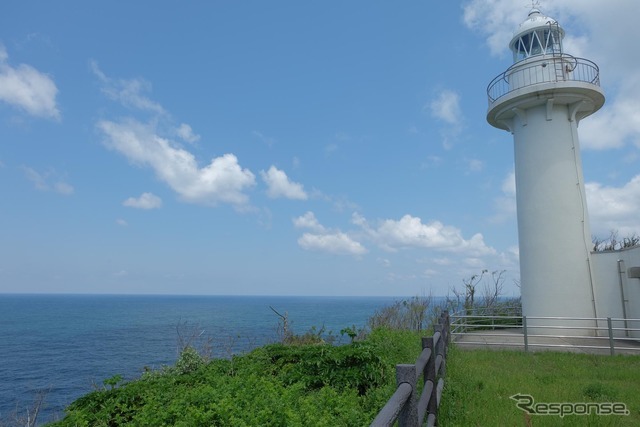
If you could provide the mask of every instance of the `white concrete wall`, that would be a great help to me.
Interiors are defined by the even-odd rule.
[[[627,273],[631,267],[640,267],[640,247],[617,251],[597,252],[592,254],[598,317],[624,318],[623,299],[624,294],[626,315],[626,319],[640,319],[640,279],[628,277]],[[640,321],[628,321],[626,327],[634,329],[640,329]],[[614,322],[614,327],[624,327],[624,321]],[[640,338],[640,330],[630,334],[631,337]],[[616,336],[621,337],[625,334],[621,332],[616,332]],[[622,268],[619,268],[618,260],[622,262]]]

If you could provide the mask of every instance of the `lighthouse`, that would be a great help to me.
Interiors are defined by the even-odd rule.
[[[487,120],[492,126],[513,133],[514,148],[517,210],[520,263],[522,307],[524,316],[594,318],[598,317],[591,248],[591,237],[579,145],[578,128],[581,121],[601,108],[606,100],[600,86],[598,65],[588,59],[578,58],[564,52],[562,43],[565,32],[556,20],[544,15],[535,7],[516,31],[509,45],[513,55],[514,64],[493,80],[487,90],[489,102]],[[549,321],[539,319],[530,321],[529,325],[559,324],[559,320]],[[582,327],[595,326],[595,322],[585,321]],[[588,335],[592,332],[587,329],[575,333]]]

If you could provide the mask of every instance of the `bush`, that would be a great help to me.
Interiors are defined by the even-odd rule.
[[[392,329],[374,329],[365,340],[342,346],[323,344],[299,345],[272,344],[229,359],[215,359],[207,362],[191,347],[184,348],[175,366],[145,373],[140,379],[126,383],[115,382],[113,388],[94,391],[73,402],[67,409],[67,416],[61,421],[52,425],[61,427],[72,426],[170,425],[181,426],[305,426],[368,425],[395,390],[395,363],[413,363],[420,350],[419,333]]]
[[[197,350],[192,347],[187,347],[183,349],[175,366],[175,369],[178,374],[185,374],[193,372],[197,370],[203,366],[205,362],[202,357]]]
[[[274,371],[285,385],[300,384],[307,391],[320,389],[324,387],[331,387],[338,390],[351,389],[356,390],[361,397],[371,388],[383,384],[385,371],[383,360],[369,343],[355,343],[347,346],[295,346],[273,345],[265,348]]]

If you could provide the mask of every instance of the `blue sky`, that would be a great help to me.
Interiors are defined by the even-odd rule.
[[[473,0],[462,2],[297,1],[91,2],[7,1],[0,18],[0,292],[43,292],[280,295],[444,295],[480,270],[507,270],[505,294],[517,294],[518,259],[511,135],[486,124],[486,85],[512,63],[507,43],[528,12],[527,2]],[[592,234],[605,238],[612,228],[624,235],[640,231],[640,108],[640,61],[634,45],[640,37],[635,0],[598,1],[561,0],[541,2],[542,12],[557,19],[567,32],[564,51],[598,62],[607,101],[602,110],[579,125]]]

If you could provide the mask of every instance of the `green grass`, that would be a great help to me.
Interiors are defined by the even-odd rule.
[[[439,423],[443,426],[598,426],[640,426],[640,356],[601,356],[582,354],[550,352],[527,353],[514,351],[462,350],[452,346],[447,361],[447,376],[440,409]],[[558,416],[526,415],[510,397],[519,393],[532,395],[536,403],[575,402],[623,402],[631,413],[627,416],[568,415],[563,418]]]

